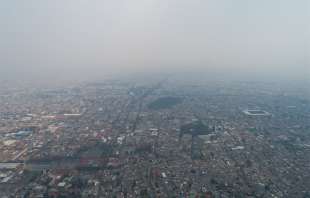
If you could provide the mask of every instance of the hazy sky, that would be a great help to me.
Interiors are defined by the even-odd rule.
[[[243,74],[303,78],[310,76],[310,50],[310,5],[309,0],[26,0],[1,0],[0,8],[0,78],[8,78],[15,79],[22,78],[55,79],[59,78],[82,79],[98,78],[111,73],[130,73],[138,71],[156,72],[166,70],[170,72],[177,69],[182,71],[195,70],[208,73],[217,72],[229,75]]]

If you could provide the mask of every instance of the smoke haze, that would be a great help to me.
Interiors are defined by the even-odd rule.
[[[33,0],[23,1],[12,0],[1,2],[0,11],[0,78],[4,79],[15,80],[19,79],[41,81],[69,80],[82,80],[99,79],[111,75],[122,75],[140,72],[152,73],[165,72],[171,73],[178,72],[193,72],[220,75],[224,77],[233,76],[265,78],[294,79],[304,80],[309,79],[310,73],[310,29],[309,25],[310,17],[309,1],[305,0],[292,1],[288,0],[262,0],[258,1],[240,0],[137,0],[130,1],[122,0],[55,0],[51,1],[43,0]]]

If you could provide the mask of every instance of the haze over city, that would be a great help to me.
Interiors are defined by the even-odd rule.
[[[0,198],[310,198],[310,5],[310,1],[306,0],[90,0],[9,0],[0,2]]]
[[[310,73],[309,58],[310,29],[308,22],[310,18],[309,9],[309,1],[305,0],[292,1],[288,0],[237,1],[225,0],[195,0],[191,1],[183,0],[140,0],[130,1],[118,0],[114,1],[102,0],[86,1],[78,0],[34,1],[20,1],[13,0],[1,2],[0,22],[1,26],[0,43],[0,75],[2,79],[53,82],[57,76],[58,81],[69,80],[76,81],[98,79],[112,75],[128,75],[136,73],[163,73],[194,72],[215,75],[220,75],[224,78],[235,76],[245,78],[254,78],[307,80]]]

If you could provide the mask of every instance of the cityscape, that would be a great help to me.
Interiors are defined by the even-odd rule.
[[[1,90],[0,129],[0,197],[115,197],[119,198],[142,197],[216,197],[309,197],[310,175],[310,102],[305,95],[273,84],[254,82],[195,82],[189,83],[171,77],[147,82],[133,81],[106,81],[95,83],[85,83],[74,86],[53,89],[17,88]]]
[[[310,0],[69,0],[0,0],[0,198],[310,198]]]

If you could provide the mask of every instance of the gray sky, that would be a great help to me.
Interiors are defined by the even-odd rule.
[[[69,78],[74,80],[79,78],[83,79],[98,78],[113,73],[133,73],[139,71],[157,72],[162,71],[191,71],[195,70],[208,73],[217,72],[229,75],[245,74],[271,77],[310,78],[310,53],[309,49],[310,41],[310,4],[308,0],[29,0],[25,1],[13,0],[1,0],[0,5],[0,77],[14,79],[22,78],[48,80]]]

